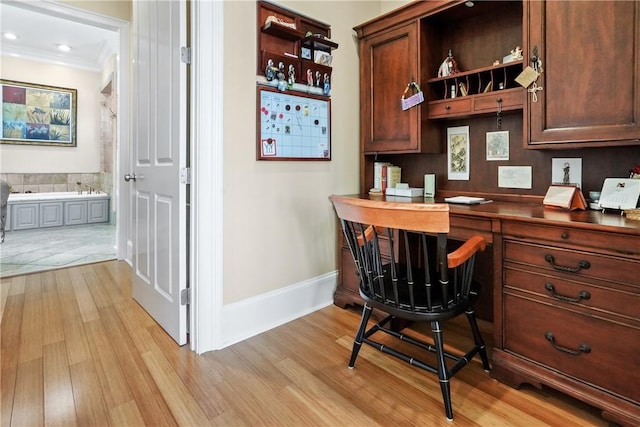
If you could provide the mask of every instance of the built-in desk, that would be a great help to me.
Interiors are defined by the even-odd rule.
[[[564,392],[601,409],[603,417],[624,425],[640,426],[640,221],[629,220],[617,213],[603,213],[599,211],[569,211],[546,208],[542,205],[496,201],[479,205],[450,205],[451,240],[464,240],[474,234],[482,235],[490,245],[487,257],[476,266],[477,281],[483,282],[485,301],[481,299],[478,306],[491,304],[494,330],[494,350],[492,354],[492,377],[516,387],[525,382],[539,387],[543,384]],[[339,284],[333,300],[337,305],[361,304],[352,257],[340,239],[340,267]]]

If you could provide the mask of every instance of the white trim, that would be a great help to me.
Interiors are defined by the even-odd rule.
[[[222,107],[223,91],[223,1],[196,0],[191,2],[192,49],[191,84],[191,158],[192,180],[191,188],[190,275],[191,298],[190,319],[190,348],[198,354],[220,348],[223,288],[223,148],[223,111]]]
[[[336,288],[338,273],[334,271],[296,284],[238,302],[223,306],[223,336],[221,342],[221,348],[231,345],[296,319],[333,304],[333,295]]]

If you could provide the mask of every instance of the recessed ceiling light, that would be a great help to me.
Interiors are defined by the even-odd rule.
[[[12,33],[4,33],[4,37],[7,39],[12,40],[16,40],[18,38],[16,34]]]
[[[71,49],[71,47],[65,44],[58,44],[57,46],[59,50],[65,52],[69,52]]]

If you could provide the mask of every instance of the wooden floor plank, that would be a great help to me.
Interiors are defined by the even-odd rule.
[[[60,305],[65,308],[61,311],[62,316],[65,340],[67,348],[69,363],[71,365],[85,361],[91,360],[91,356],[81,316],[75,296],[75,292],[71,283],[71,278],[68,269],[56,270],[55,274]]]
[[[141,354],[152,376],[169,407],[174,417],[179,425],[190,426],[200,426],[209,425],[209,421],[197,402],[193,397],[189,390],[183,383],[162,354],[158,352],[151,351]]]
[[[85,277],[82,273],[82,267],[69,268],[69,273],[79,311],[82,318],[83,322],[90,322],[99,318],[98,312],[92,295],[88,288]]]
[[[92,362],[91,360],[86,360],[70,365],[70,369],[74,398],[78,426],[107,426],[111,425],[106,406],[101,391],[101,387]]]
[[[110,410],[110,414],[112,425],[125,427],[129,426],[133,427],[145,425],[145,422],[134,400],[130,400]]]
[[[45,425],[50,426],[77,426],[73,391],[71,381],[71,376],[68,363],[66,347],[63,341],[60,341],[44,346],[43,351],[44,400],[44,417]]]
[[[19,363],[17,373],[11,420],[10,426],[39,426],[44,424],[43,377],[43,363],[42,358],[38,358]]]
[[[3,320],[0,326],[0,422],[1,426],[10,426],[15,393],[19,351],[20,345],[20,335],[22,323],[22,317],[24,302],[24,294],[9,295],[6,302]]]
[[[42,359],[43,328],[42,305],[42,294],[41,275],[28,275],[26,281],[24,306],[23,311],[23,320],[22,324],[19,363],[24,363],[36,359]]]

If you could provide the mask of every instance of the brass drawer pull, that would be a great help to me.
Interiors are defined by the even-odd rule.
[[[545,283],[545,288],[548,290],[552,297],[562,301],[569,302],[577,303],[584,299],[584,300],[588,300],[591,296],[589,292],[584,290],[580,291],[577,298],[567,296],[558,294],[555,292],[555,288],[553,284],[549,283]]]
[[[556,350],[572,355],[578,356],[582,353],[591,353],[591,347],[587,344],[580,344],[577,350],[573,350],[565,347],[560,346],[555,343],[555,339],[554,335],[550,332],[545,332],[545,337],[551,344]]]
[[[555,264],[555,260],[552,254],[546,254],[545,259],[553,268],[559,271],[568,272],[574,273],[579,271],[582,269],[586,269],[590,268],[590,264],[588,261],[584,260],[579,261],[578,266],[574,268],[572,267],[563,266]]]

